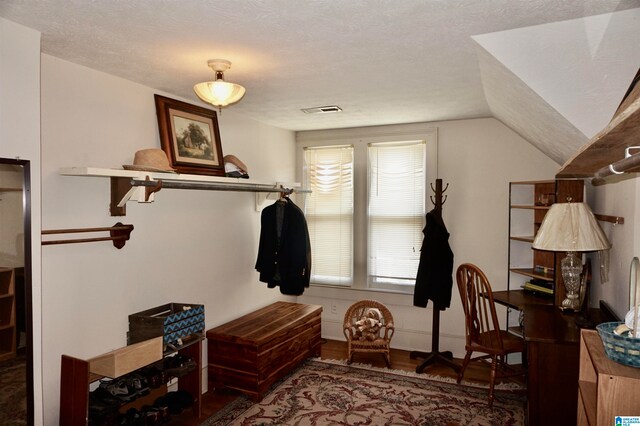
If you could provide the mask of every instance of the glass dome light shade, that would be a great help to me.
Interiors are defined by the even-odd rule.
[[[245,94],[245,88],[240,85],[223,81],[224,80],[216,80],[214,81],[205,82],[194,85],[194,90],[196,94],[200,99],[217,107],[221,108],[235,103],[241,100]]]

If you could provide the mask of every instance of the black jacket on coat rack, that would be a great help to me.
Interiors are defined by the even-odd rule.
[[[301,209],[288,198],[282,199],[263,209],[261,216],[261,229],[258,253],[255,269],[260,273],[260,281],[267,283],[269,288],[280,287],[280,293],[287,295],[301,295],[309,285],[311,264],[311,254],[309,234],[305,217]]]
[[[433,301],[435,309],[443,310],[449,307],[451,301],[453,281],[452,275],[453,271],[453,253],[448,243],[449,235],[441,216],[434,209],[426,214],[426,224],[423,230],[424,237],[421,249],[420,258],[416,279],[413,306],[426,307],[429,299]]]

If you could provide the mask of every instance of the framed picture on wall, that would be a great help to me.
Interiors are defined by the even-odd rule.
[[[200,174],[219,176],[224,176],[224,163],[216,112],[211,110],[155,94],[155,101],[161,145],[171,164],[179,173]]]

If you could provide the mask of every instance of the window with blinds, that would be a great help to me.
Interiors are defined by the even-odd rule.
[[[309,231],[313,263],[311,281],[315,283],[351,286],[353,282],[353,233],[354,189],[353,181],[354,163],[353,146],[332,146],[328,147],[307,147],[304,151],[304,186],[311,190],[305,202],[305,214]]]
[[[372,143],[368,145],[368,241],[367,266],[369,287],[373,288],[406,291],[414,285],[419,261],[425,210],[425,141],[394,143]]]

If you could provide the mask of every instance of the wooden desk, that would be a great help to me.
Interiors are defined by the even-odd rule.
[[[525,306],[529,304],[535,304],[551,306],[553,305],[553,298],[547,298],[526,293],[522,290],[507,290],[503,291],[497,291],[493,292],[494,302],[518,310],[523,311]]]
[[[557,308],[551,305],[525,304],[523,308],[524,316],[524,335],[527,345],[528,378],[527,389],[528,408],[527,413],[529,426],[542,425],[576,425],[578,387],[580,330],[576,324],[579,314],[564,314]]]
[[[580,314],[566,314],[553,305],[553,299],[529,294],[521,290],[493,291],[494,302],[522,312],[524,321],[522,333],[527,343],[527,371],[528,426],[564,424],[576,424],[578,389],[580,324],[591,323],[592,327],[603,320],[599,309],[589,309],[589,321],[585,321]]]

